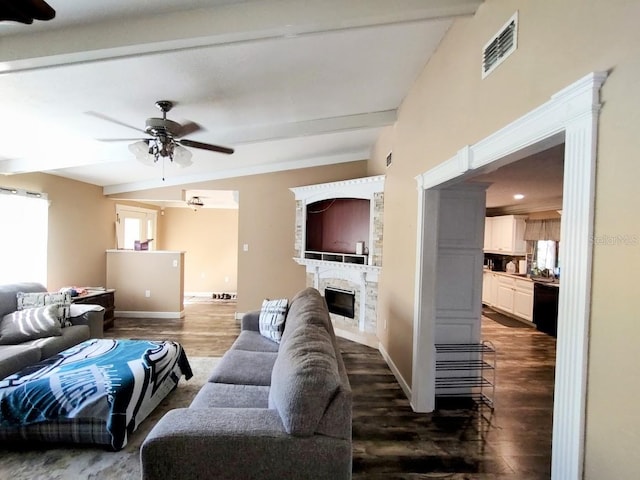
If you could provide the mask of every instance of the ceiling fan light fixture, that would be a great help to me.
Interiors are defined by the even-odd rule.
[[[156,158],[151,154],[150,146],[146,140],[140,140],[128,146],[129,151],[135,156],[137,160],[146,165],[152,165],[156,162]]]
[[[173,161],[176,165],[182,168],[192,165],[192,152],[185,148],[179,145],[176,145],[174,150]]]
[[[194,211],[198,211],[198,208],[204,207],[204,202],[197,196],[193,196],[187,201],[187,205],[191,207]]]

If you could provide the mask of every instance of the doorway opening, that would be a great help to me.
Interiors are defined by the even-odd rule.
[[[564,173],[562,227],[563,237],[560,247],[560,255],[563,260],[563,290],[559,300],[556,371],[552,458],[552,479],[578,479],[582,477],[584,442],[585,399],[587,368],[590,281],[591,273],[594,189],[599,91],[606,78],[606,73],[592,73],[559,92],[546,103],[474,145],[464,148],[453,158],[416,178],[419,184],[417,262],[415,289],[413,363],[411,404],[415,411],[433,411],[435,400],[434,346],[437,342],[438,322],[437,312],[440,299],[437,295],[438,275],[437,265],[439,258],[438,246],[429,235],[429,230],[439,226],[427,223],[424,219],[439,218],[438,192],[448,186],[456,185],[486,169],[498,168],[564,142]],[[473,277],[474,288],[459,288],[455,293],[480,306],[481,301],[478,294],[482,288],[482,263]],[[483,237],[483,223],[476,221],[477,237]],[[477,251],[482,252],[482,239],[477,243]],[[467,287],[468,282],[458,282],[462,286]],[[435,278],[428,276],[436,271]]]

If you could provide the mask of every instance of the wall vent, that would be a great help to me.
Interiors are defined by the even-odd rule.
[[[518,12],[516,12],[490,41],[485,46],[483,50],[482,69],[482,78],[484,78],[494,70],[512,53],[516,50],[517,46]]]

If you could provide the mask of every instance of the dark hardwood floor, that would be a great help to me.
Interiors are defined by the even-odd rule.
[[[375,479],[528,480],[550,479],[551,440],[555,350],[555,339],[517,322],[500,323],[483,316],[483,339],[492,341],[497,351],[497,381],[495,409],[440,402],[438,411],[427,414],[414,413],[400,387],[378,351],[341,338],[339,342],[354,394],[353,417],[353,478],[358,479]],[[230,347],[239,332],[239,323],[234,319],[235,301],[220,301],[213,304],[185,304],[186,318],[179,320],[141,319],[116,319],[115,327],[105,332],[105,336],[115,338],[171,339],[181,343],[189,356],[220,356]]]
[[[232,301],[219,300],[209,304],[201,303],[185,304],[185,319],[151,319],[129,318],[116,318],[114,327],[105,331],[104,336],[108,338],[135,338],[155,340],[170,340],[180,342],[188,356],[222,356],[229,348],[237,337],[240,331],[240,323],[235,320],[236,302]]]

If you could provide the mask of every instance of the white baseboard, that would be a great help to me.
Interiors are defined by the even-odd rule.
[[[237,293],[232,291],[220,291],[212,292],[214,291],[211,291],[207,292],[184,292],[184,297],[203,297],[211,299],[215,293],[219,295],[225,293],[232,296],[233,297],[237,297]]]
[[[368,346],[372,348],[378,349],[379,342],[376,336],[372,334],[368,334],[361,332],[354,332],[344,329],[339,328],[334,326],[335,335],[357,343],[362,344]]]
[[[187,297],[201,297],[212,298],[212,296],[214,292],[184,292],[184,296]]]
[[[182,318],[186,315],[185,314],[184,310],[177,312],[168,312],[146,311],[114,311],[114,317],[129,318],[142,318],[165,319],[171,319]]]
[[[403,377],[389,355],[381,344],[379,344],[378,349],[395,377],[404,393],[409,401],[411,401],[411,395],[412,397],[411,389],[408,384]]]

